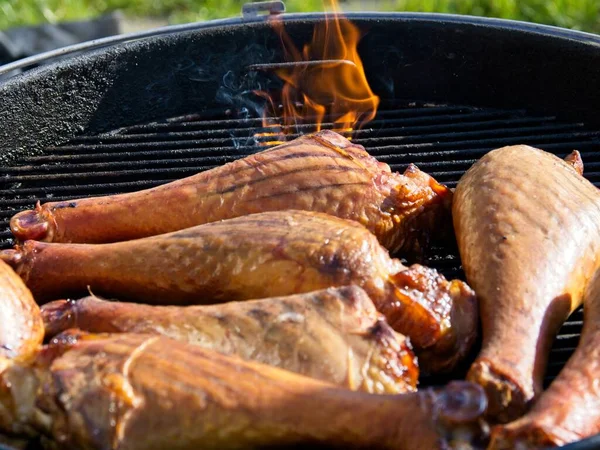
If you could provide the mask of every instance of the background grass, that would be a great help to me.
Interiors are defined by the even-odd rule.
[[[171,23],[177,23],[235,16],[239,14],[244,0],[0,0],[0,29],[21,25],[72,20],[87,18],[118,9],[130,16],[157,17],[164,17]],[[514,19],[547,24],[593,32],[600,33],[600,0],[347,0],[341,2],[344,8],[355,10],[410,11],[427,12],[442,12]],[[285,0],[288,12],[322,11],[322,0]]]

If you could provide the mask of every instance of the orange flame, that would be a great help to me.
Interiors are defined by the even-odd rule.
[[[302,52],[298,50],[285,30],[281,19],[273,18],[272,24],[279,34],[283,45],[286,62],[295,63],[287,67],[276,69],[276,74],[285,82],[281,94],[283,123],[280,133],[287,134],[296,132],[296,126],[305,123],[315,124],[315,129],[309,131],[319,131],[325,119],[334,123],[331,128],[339,132],[351,132],[374,118],[379,104],[379,97],[374,94],[369,86],[357,48],[362,36],[358,28],[340,15],[336,0],[327,0],[332,11],[332,15],[326,14],[326,20],[315,25],[311,42],[304,46]],[[263,117],[263,126],[273,128],[274,118],[279,116],[272,99],[265,92],[258,92],[268,100],[268,106]]]

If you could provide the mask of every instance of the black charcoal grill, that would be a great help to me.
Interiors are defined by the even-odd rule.
[[[8,222],[15,212],[33,207],[36,202],[127,192],[155,186],[202,171],[266,148],[270,138],[255,135],[269,130],[262,127],[260,98],[251,93],[256,89],[278,92],[282,85],[268,70],[283,61],[279,39],[264,16],[257,13],[266,5],[251,5],[241,18],[173,27],[88,43],[0,68],[0,74],[32,65],[41,65],[0,82],[0,249],[12,245]],[[362,129],[353,133],[353,141],[365,146],[370,153],[400,172],[411,162],[452,187],[472,163],[490,150],[504,145],[524,143],[564,156],[574,149],[582,151],[586,177],[600,187],[600,116],[595,112],[600,103],[600,36],[519,22],[447,15],[360,13],[347,16],[366,33],[359,46],[371,88],[383,99],[376,118]],[[577,345],[583,320],[579,309],[563,327],[552,350],[546,384],[555,377]],[[299,45],[309,40],[315,23],[324,20],[323,14],[282,15],[288,33]],[[450,277],[464,277],[455,250],[441,248],[426,262]],[[600,448],[600,437],[568,446],[572,449]],[[315,129],[310,123],[295,128],[290,138]],[[271,13],[283,10],[281,2],[267,2],[266,9]]]

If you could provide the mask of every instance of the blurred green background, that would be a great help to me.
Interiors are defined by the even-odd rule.
[[[136,18],[142,17],[160,19],[160,23],[178,23],[235,16],[239,15],[243,0],[0,0],[0,29],[6,29],[14,26],[90,18],[110,11],[119,10],[123,11],[127,17]],[[341,2],[342,8],[350,10],[397,11],[440,12],[507,18],[547,24],[593,32],[600,33],[600,0],[347,0]],[[321,0],[286,0],[287,12],[321,11],[323,7]]]

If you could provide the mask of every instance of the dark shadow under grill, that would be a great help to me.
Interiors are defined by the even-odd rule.
[[[261,118],[247,117],[243,111],[217,110],[141,125],[137,125],[94,136],[79,136],[63,146],[47,148],[43,155],[23,158],[10,166],[0,168],[0,249],[11,245],[8,221],[16,211],[33,207],[36,201],[57,201],[80,197],[129,192],[155,186],[221,165],[268,147],[260,145],[278,137],[255,137],[255,134],[273,131],[263,127]],[[583,123],[563,123],[550,116],[532,116],[521,110],[508,111],[468,107],[384,102],[375,120],[353,134],[353,142],[364,145],[370,154],[389,164],[394,171],[403,171],[408,163],[414,163],[440,181],[453,187],[464,172],[479,158],[492,149],[510,144],[528,144],[564,156],[574,149],[580,150],[585,166],[585,177],[600,187],[600,130],[587,128]],[[565,324],[555,342],[545,382],[554,378],[578,343],[583,318],[581,308]],[[447,276],[464,278],[457,255],[452,250],[441,249],[427,261]],[[311,124],[298,126],[294,133],[310,132],[314,129]],[[325,123],[322,128],[331,128],[332,123]]]

